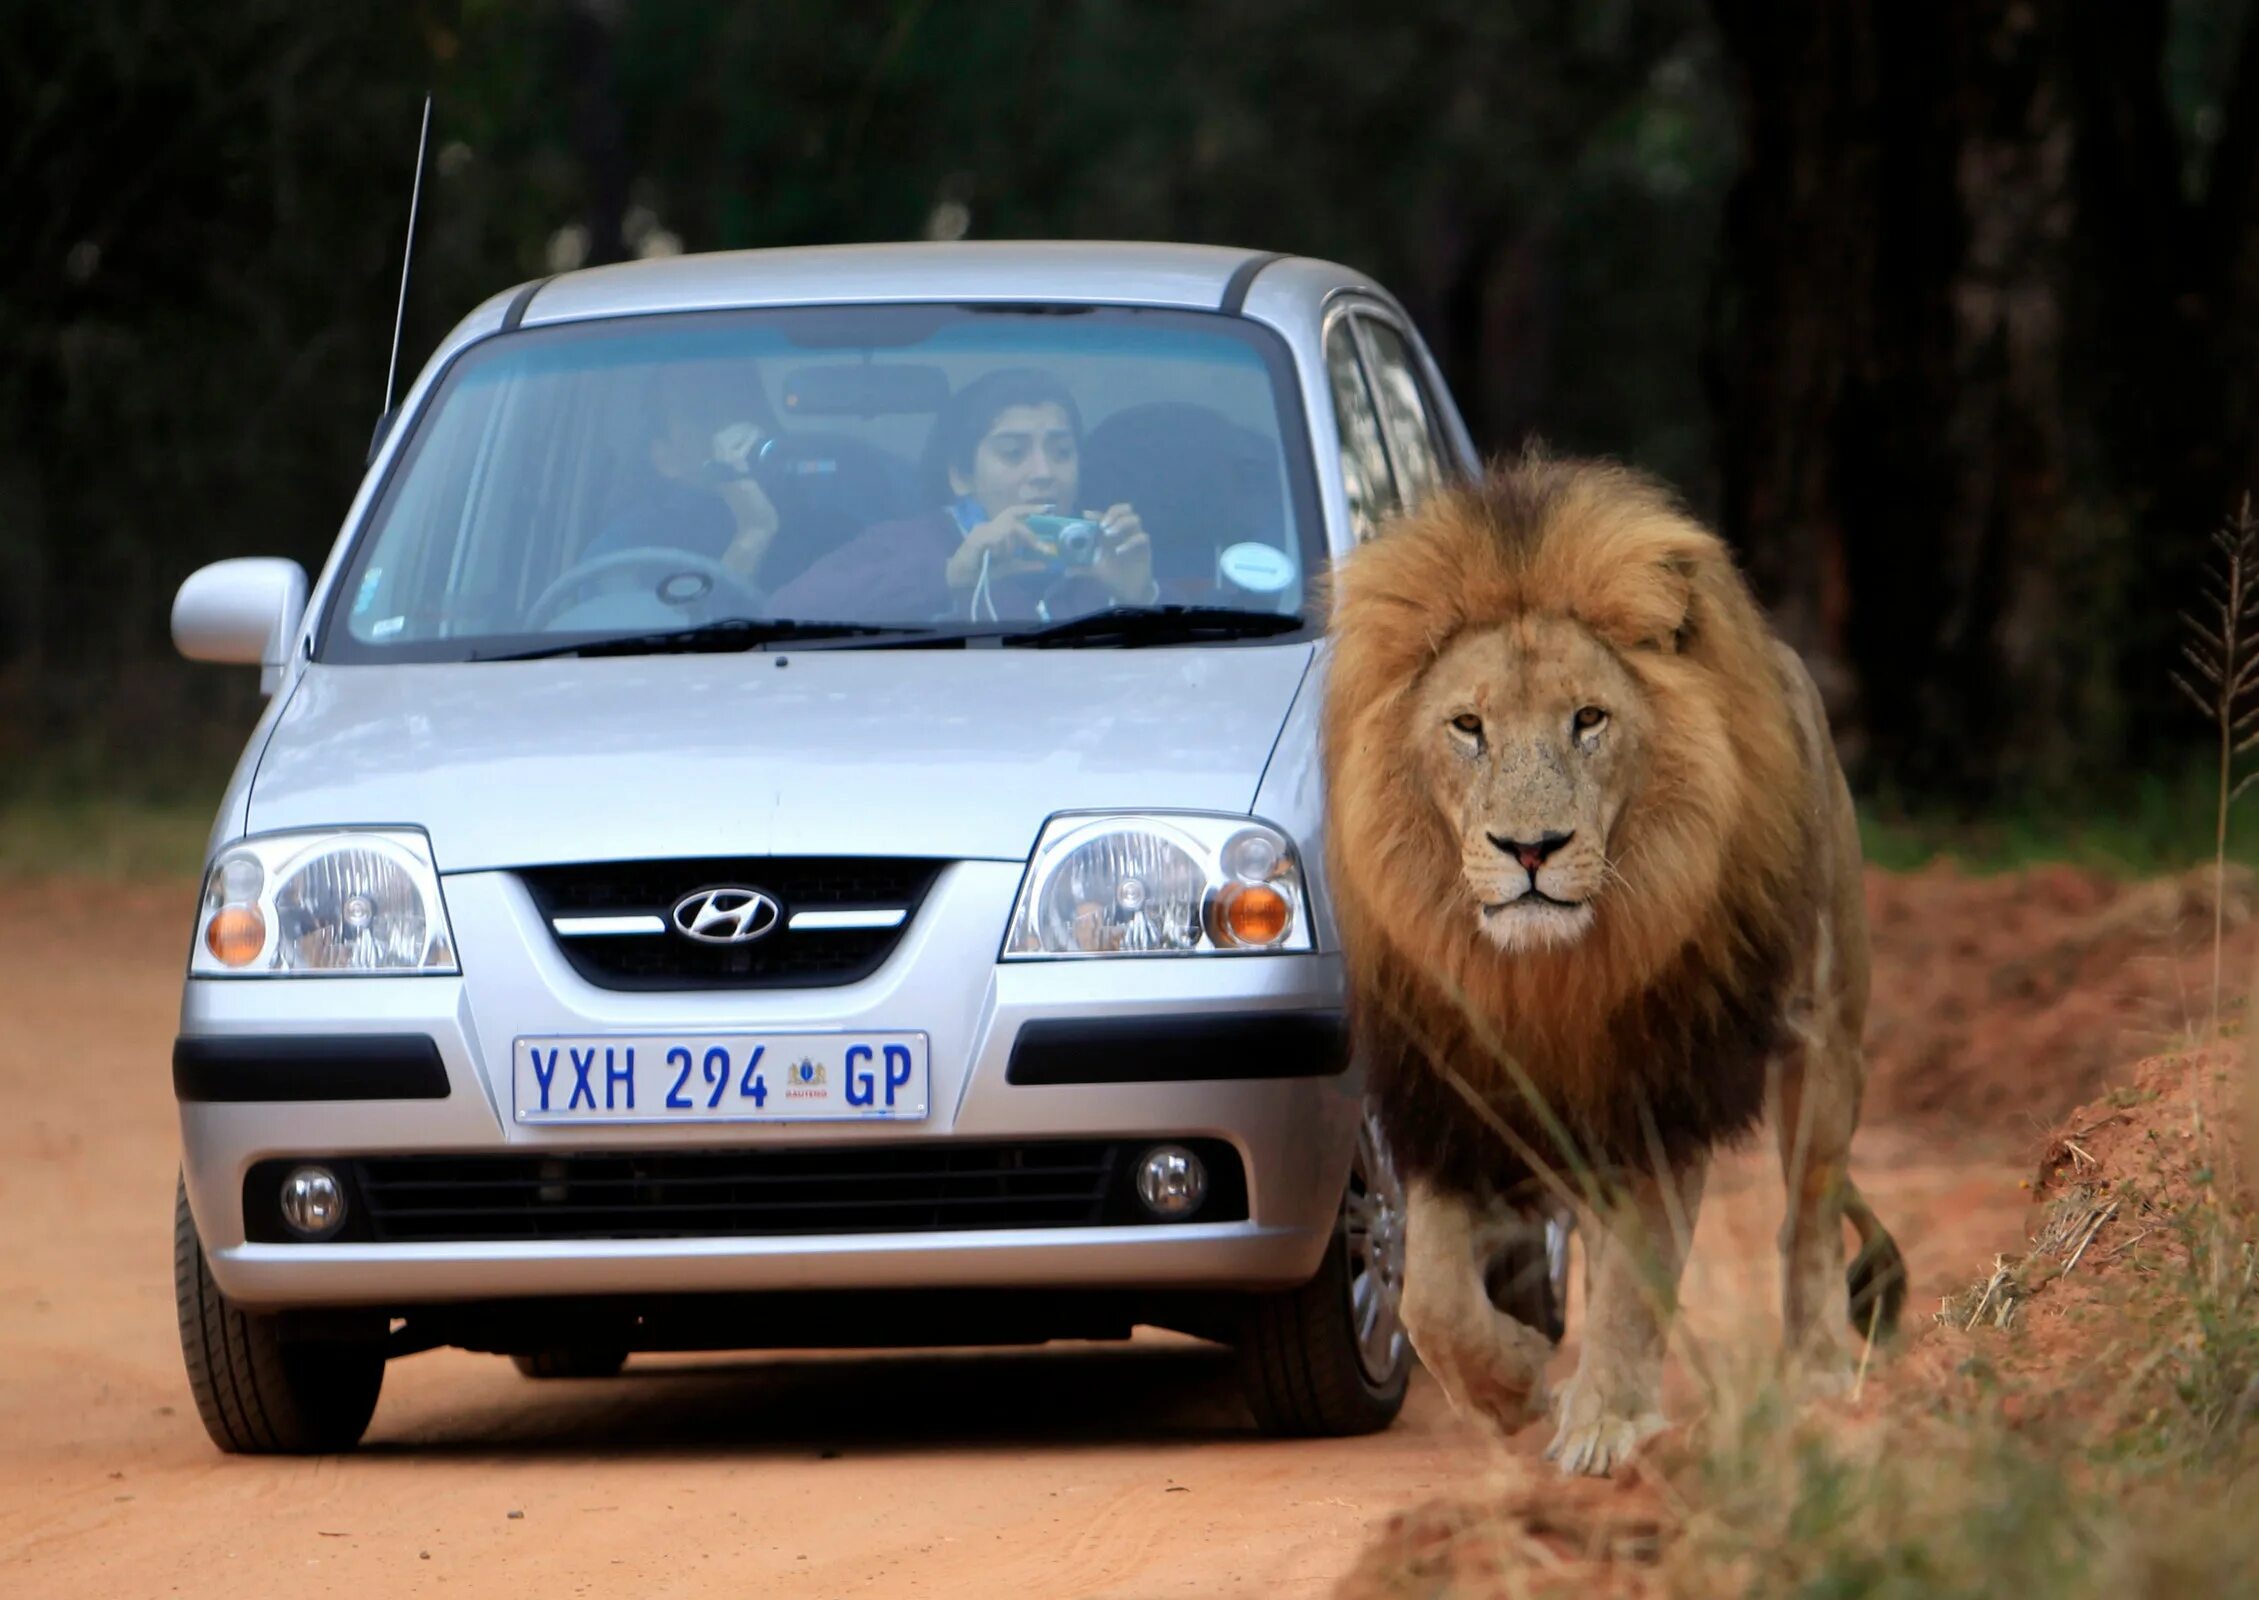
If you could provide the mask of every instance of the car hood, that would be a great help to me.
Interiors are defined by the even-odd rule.
[[[1024,859],[1049,813],[1097,807],[1247,811],[1315,647],[1303,642],[1255,647],[1061,650],[992,649],[713,654],[434,665],[308,665],[260,760],[249,801],[250,831],[351,824],[411,824],[428,829],[443,873],[568,861],[718,855],[849,854]]]

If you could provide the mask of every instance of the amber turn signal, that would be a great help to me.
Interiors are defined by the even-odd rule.
[[[213,956],[225,966],[236,968],[246,967],[256,960],[265,945],[266,928],[262,914],[255,906],[231,905],[223,908],[213,915],[206,928],[205,941]]]
[[[1267,885],[1237,885],[1228,895],[1223,907],[1222,921],[1232,943],[1248,946],[1265,946],[1279,942],[1287,934],[1291,908],[1288,900],[1280,891]]]

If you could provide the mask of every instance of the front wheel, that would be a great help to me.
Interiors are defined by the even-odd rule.
[[[1241,1390],[1260,1427],[1269,1434],[1292,1436],[1334,1436],[1378,1432],[1394,1421],[1403,1403],[1413,1355],[1400,1316],[1404,1258],[1403,1196],[1371,1115],[1364,1118],[1340,1215],[1316,1276],[1298,1289],[1259,1297],[1249,1306],[1238,1347]]]
[[[378,1399],[385,1361],[382,1318],[372,1319],[370,1338],[288,1338],[281,1318],[243,1311],[228,1301],[213,1282],[182,1185],[177,1189],[174,1263],[179,1331],[189,1381],[200,1419],[217,1447],[231,1453],[328,1454],[352,1448],[365,1432]]]

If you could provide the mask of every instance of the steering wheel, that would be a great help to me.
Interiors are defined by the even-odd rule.
[[[610,573],[639,569],[653,571],[657,583],[682,574],[695,574],[708,580],[706,588],[677,600],[654,587],[653,596],[665,604],[686,607],[726,587],[751,613],[765,608],[767,596],[739,578],[715,559],[689,551],[662,547],[632,547],[579,561],[558,575],[528,606],[522,625],[526,632],[539,632],[591,579]]]

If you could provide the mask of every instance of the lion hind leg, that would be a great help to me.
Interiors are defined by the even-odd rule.
[[[1876,1290],[1886,1289],[1885,1270],[1896,1258],[1895,1246],[1876,1224],[1881,1243],[1853,1267],[1854,1293],[1845,1297],[1843,1223],[1873,1222],[1850,1179],[1848,1164],[1861,1084],[1855,1045],[1825,1038],[1783,1060],[1777,1130],[1786,1201],[1779,1241],[1784,1345],[1800,1390],[1814,1396],[1843,1391],[1852,1381],[1853,1302],[1870,1319],[1886,1307],[1866,1301],[1857,1291],[1871,1282]]]
[[[1897,1244],[1848,1177],[1844,1180],[1845,1210],[1861,1245],[1847,1272],[1849,1319],[1854,1329],[1871,1342],[1878,1342],[1896,1331],[1907,1296],[1907,1267]]]
[[[1416,1178],[1407,1185],[1405,1282],[1401,1310],[1406,1331],[1423,1363],[1457,1411],[1504,1436],[1545,1414],[1544,1370],[1552,1347],[1542,1333],[1493,1308],[1482,1277],[1483,1245],[1496,1225],[1487,1208],[1462,1195],[1441,1190]]]
[[[1557,1433],[1545,1453],[1565,1475],[1607,1476],[1666,1424],[1661,1409],[1661,1378],[1668,1331],[1705,1184],[1707,1161],[1699,1157],[1663,1174],[1634,1176],[1611,1215],[1586,1214],[1580,1220],[1585,1229],[1590,1291],[1579,1369],[1559,1397]]]

